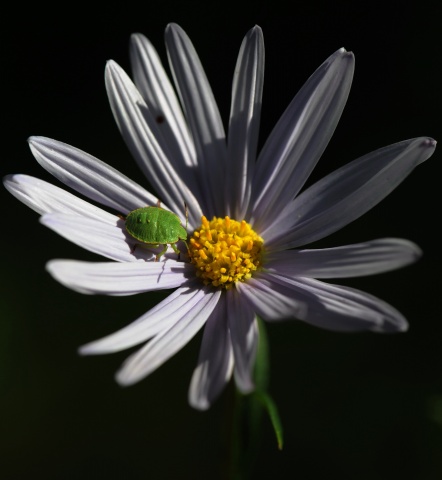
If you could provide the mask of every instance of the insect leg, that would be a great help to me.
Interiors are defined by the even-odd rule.
[[[163,254],[166,253],[167,249],[168,249],[168,245],[166,244],[164,244],[163,247],[164,247],[162,251],[156,255],[155,261],[158,261]]]

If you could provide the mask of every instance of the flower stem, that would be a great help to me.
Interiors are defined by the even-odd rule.
[[[258,317],[259,333],[259,343],[254,375],[256,391],[248,395],[241,394],[237,389],[233,389],[232,427],[230,445],[230,466],[229,479],[234,480],[247,480],[251,477],[255,461],[259,452],[262,429],[262,421],[264,410],[268,412],[277,440],[278,448],[282,449],[283,441],[281,424],[276,406],[267,391],[269,380],[269,352],[266,332],[263,321]]]

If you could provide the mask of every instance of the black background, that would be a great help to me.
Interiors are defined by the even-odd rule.
[[[256,24],[262,27],[267,49],[260,145],[300,86],[326,57],[342,46],[356,54],[356,72],[349,100],[338,128],[311,180],[318,178],[362,154],[397,141],[423,135],[441,139],[441,93],[440,16],[436,2],[327,2],[317,3],[273,2],[127,2],[108,2],[105,8],[65,4],[53,8],[12,6],[2,15],[2,150],[1,173],[26,173],[57,183],[34,160],[25,141],[31,135],[43,135],[74,145],[100,158],[142,184],[147,184],[132,160],[113,121],[104,86],[104,63],[111,58],[129,72],[128,40],[132,32],[143,32],[154,44],[166,62],[163,33],[168,22],[176,22],[186,30],[199,53],[225,122],[229,119],[231,79],[242,37]],[[10,479],[136,479],[155,478],[225,479],[225,412],[231,393],[229,389],[207,413],[196,412],[187,405],[187,387],[196,362],[201,335],[142,383],[124,390],[116,385],[112,375],[129,353],[83,358],[75,353],[78,346],[112,332],[138,317],[167,293],[118,298],[83,296],[58,285],[45,271],[45,263],[52,258],[98,259],[39,225],[38,216],[2,189],[2,260],[0,322],[0,477]],[[440,310],[440,186],[439,150],[430,160],[417,168],[389,197],[362,218],[326,240],[330,246],[389,236],[409,238],[423,248],[424,256],[417,264],[388,274],[342,282],[381,297],[404,313],[411,324],[408,333],[398,335],[329,333],[300,323],[271,324],[268,329],[271,352],[271,392],[279,408],[285,431],[285,449],[279,453],[268,421],[264,423],[263,439],[253,478],[434,479],[442,478],[442,330]]]

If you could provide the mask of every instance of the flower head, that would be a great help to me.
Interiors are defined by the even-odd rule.
[[[408,323],[398,311],[378,298],[352,288],[326,283],[321,280],[375,274],[404,266],[419,258],[420,248],[407,240],[388,238],[323,249],[306,249],[306,245],[330,235],[365,213],[391,192],[416,166],[431,156],[437,143],[429,138],[414,138],[382,148],[349,163],[306,189],[302,189],[334,132],[348,96],[354,69],[354,55],[340,48],[315,71],[289,105],[257,156],[257,148],[264,69],[264,45],[260,27],[252,28],[243,40],[234,74],[228,140],[210,86],[190,40],[177,24],[167,26],[165,38],[177,96],[151,43],[141,34],[132,35],[131,54],[134,83],[114,61],[107,62],[106,85],[113,114],[128,148],[156,192],[156,196],[95,157],[68,145],[48,138],[32,137],[29,141],[32,152],[39,163],[63,183],[107,209],[102,209],[42,180],[23,175],[6,176],[4,183],[10,192],[41,215],[41,223],[73,242],[112,261],[94,263],[69,260],[51,260],[47,267],[54,278],[71,289],[88,294],[127,295],[173,287],[175,292],[122,330],[80,348],[81,354],[103,354],[145,344],[127,359],[115,378],[122,385],[130,385],[144,378],[184,346],[204,326],[199,359],[191,381],[189,399],[192,407],[207,409],[233,375],[238,389],[246,394],[254,389],[253,373],[258,339],[257,315],[268,321],[294,318],[329,330],[390,332],[405,331]],[[160,199],[161,207],[178,215],[184,226],[188,207],[187,248],[167,230],[155,231],[137,241],[125,226],[125,215],[144,206],[157,206]],[[157,261],[159,243],[173,246]],[[174,250],[176,241],[182,250],[179,256]],[[155,228],[166,227],[160,219]]]

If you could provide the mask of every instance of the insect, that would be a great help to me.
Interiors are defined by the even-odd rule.
[[[180,253],[176,245],[179,240],[183,241],[188,249],[186,241],[187,237],[187,230],[186,232],[188,218],[187,205],[185,206],[186,218],[186,229],[182,226],[179,217],[175,214],[160,207],[159,201],[157,206],[147,206],[131,211],[127,216],[125,220],[126,231],[134,238],[144,244],[150,245],[155,247],[161,245],[164,247],[162,251],[156,255],[155,261],[158,261],[167,250],[169,244],[179,257]]]

